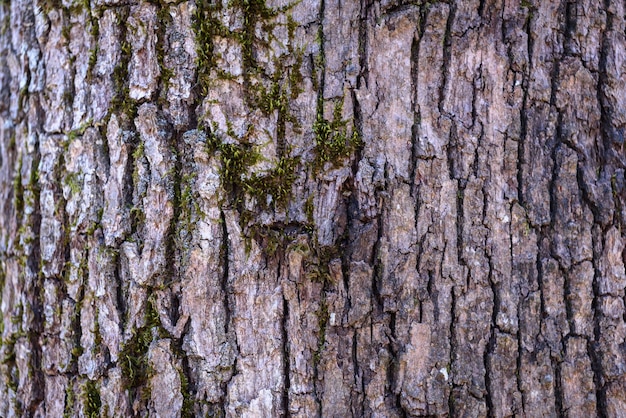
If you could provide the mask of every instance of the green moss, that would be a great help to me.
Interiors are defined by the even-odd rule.
[[[83,388],[84,401],[85,411],[85,416],[91,418],[96,418],[100,416],[100,411],[102,404],[99,390],[95,382],[89,379],[85,384]]]
[[[161,327],[160,319],[154,307],[154,302],[150,299],[146,303],[145,325],[134,332],[131,338],[123,347],[120,352],[118,361],[122,371],[124,388],[130,390],[135,398],[140,387],[147,387],[150,371],[149,367],[148,354],[149,347],[153,340],[154,335],[153,331],[158,331]],[[143,396],[147,396],[144,392]]]
[[[145,145],[142,140],[135,148],[132,154],[133,162],[133,170],[132,177],[134,186],[136,187],[140,184],[141,180],[139,170],[140,164],[143,164],[143,160],[145,152]]]
[[[275,76],[269,88],[266,88],[263,84],[259,83],[254,88],[256,94],[253,96],[255,100],[255,104],[265,115],[269,115],[276,111],[280,114],[286,113],[288,104],[287,95],[284,89],[282,88],[279,76]]]
[[[145,144],[141,141],[134,150],[132,154],[133,160],[136,162],[142,158],[143,158],[145,151]]]
[[[172,22],[172,18],[169,12],[169,5],[165,4],[159,4],[159,9],[157,13],[158,25],[157,35],[158,39],[156,46],[157,58],[160,70],[161,92],[159,99],[161,104],[165,104],[167,100],[167,94],[170,84],[170,80],[174,75],[174,71],[165,65],[165,54],[164,45],[166,44],[165,31],[168,24]]]
[[[69,41],[70,37],[70,33],[71,27],[70,25],[64,25],[61,30],[61,34],[62,38],[66,41]]]
[[[73,360],[77,361],[79,357],[83,354],[84,351],[82,347],[80,346],[75,346],[71,351],[71,356]]]
[[[211,76],[211,71],[216,68],[218,56],[215,51],[214,44],[215,38],[219,36],[225,37],[229,36],[229,31],[221,22],[217,16],[221,10],[221,2],[217,2],[213,3],[209,0],[200,0],[196,3],[197,7],[193,17],[192,28],[194,31],[196,40],[197,62],[197,78],[201,96],[208,95],[210,86]]]
[[[183,238],[182,234],[188,233],[192,230],[197,219],[203,219],[205,215],[201,209],[193,189],[197,174],[195,173],[184,174],[180,179],[179,189],[179,195],[176,200],[179,209],[178,218],[179,238]]]
[[[274,107],[281,107],[280,99],[276,91],[276,86],[265,87],[256,79],[262,76],[254,51],[258,47],[269,47],[266,40],[256,37],[258,26],[267,34],[270,40],[273,36],[272,31],[278,25],[272,21],[277,16],[289,10],[295,3],[276,9],[267,6],[264,0],[229,0],[227,8],[241,12],[243,25],[240,29],[232,31],[225,26],[220,19],[223,7],[221,2],[214,3],[209,0],[199,0],[193,19],[192,27],[195,33],[197,54],[198,84],[201,96],[208,95],[211,83],[212,77],[219,79],[234,79],[235,77],[218,68],[217,62],[221,58],[215,47],[215,41],[220,38],[233,40],[239,44],[241,48],[243,71],[242,75],[246,99],[252,107],[258,107],[265,112],[272,112]],[[291,93],[295,98],[300,93],[301,76],[299,69],[302,63],[303,50],[294,51],[290,42],[288,46],[290,56],[296,56],[296,63],[297,71],[293,71],[293,80]],[[295,31],[296,23],[289,14],[287,26],[290,41]],[[276,75],[279,78],[285,74],[285,66],[283,61],[277,68]],[[261,89],[273,91],[270,99],[266,93],[264,98]]]
[[[299,130],[300,126],[297,119],[291,113],[289,107],[289,99],[295,99],[303,90],[301,86],[302,80],[301,67],[302,63],[303,51],[300,50],[291,55],[295,57],[295,64],[289,67],[285,64],[285,57],[275,60],[274,66],[278,69],[271,78],[271,81],[267,87],[263,82],[259,82],[250,87],[247,96],[250,106],[260,109],[267,117],[277,111],[277,140],[279,151],[279,156],[283,154],[285,146],[286,124],[291,123],[295,130]]]
[[[18,393],[20,378],[20,373],[16,363],[15,345],[18,339],[26,336],[26,332],[20,331],[19,332],[10,334],[7,338],[1,341],[3,348],[4,355],[2,362],[5,375],[5,379],[4,382],[9,390],[8,393],[12,392],[16,395]],[[13,396],[15,401],[14,406],[16,409],[16,416],[22,416],[22,407],[21,403],[17,402],[17,396]]]
[[[222,143],[219,148],[221,161],[221,177],[226,190],[233,195],[240,195],[242,191],[249,189],[246,177],[250,167],[256,164],[260,159],[260,155],[251,144],[236,144],[230,143],[226,144]]]
[[[318,345],[313,355],[313,360],[314,370],[317,370],[325,344],[326,340],[326,333],[328,322],[330,316],[328,311],[328,307],[325,298],[323,298],[320,303],[320,307],[316,313],[318,318]]]
[[[95,232],[98,228],[100,228],[104,210],[103,208],[99,208],[96,214],[96,220],[93,220],[90,224],[86,231],[87,236],[93,236]]]
[[[79,173],[67,173],[64,180],[65,184],[69,187],[72,194],[77,194],[81,192],[82,188],[82,181],[81,174]]]
[[[342,119],[342,102],[336,102],[333,112],[333,119],[330,121],[324,118],[323,113],[323,103],[320,99],[318,103],[318,110],[316,120],[313,126],[316,141],[315,150],[316,158],[314,166],[317,170],[323,169],[325,164],[329,162],[337,168],[340,164],[362,146],[362,141],[355,126],[352,126],[352,133],[348,133],[347,122]]]
[[[284,237],[277,236],[277,231],[268,231],[253,224],[257,214],[246,209],[248,203],[254,202],[261,210],[282,210],[287,207],[295,180],[300,157],[292,155],[287,139],[288,127],[297,133],[301,128],[290,109],[290,101],[296,99],[303,91],[303,78],[301,69],[304,59],[304,48],[295,46],[293,42],[298,26],[289,11],[297,2],[278,8],[270,8],[264,0],[231,0],[227,3],[199,0],[192,24],[196,41],[198,68],[197,83],[201,97],[209,94],[212,82],[225,79],[235,80],[242,85],[247,106],[253,111],[257,110],[267,117],[276,117],[276,134],[275,141],[277,156],[274,167],[263,172],[253,172],[252,168],[264,158],[257,147],[247,139],[254,133],[253,129],[241,138],[235,134],[231,126],[227,124],[227,135],[233,140],[223,141],[209,133],[207,142],[209,154],[216,153],[221,162],[220,177],[230,202],[240,213],[240,223],[246,235],[251,234],[264,241],[270,253],[277,251],[284,242]],[[273,71],[270,75],[263,72],[265,66],[256,60],[257,53],[265,53],[270,47],[269,43],[274,39],[273,30],[280,25],[286,26],[288,41],[286,45],[289,54],[273,58]],[[221,70],[218,65],[221,60],[216,45],[225,39],[241,46],[242,75],[236,77]],[[224,7],[229,9],[229,14],[242,17],[242,27],[231,30],[223,23]],[[191,191],[185,188],[185,182],[181,182],[180,201],[183,208],[188,207],[193,199]],[[286,23],[277,23],[279,15],[286,16]]]
[[[101,348],[102,344],[102,335],[100,331],[99,316],[100,316],[99,309],[100,308],[96,307],[93,332],[94,336],[94,346],[93,350],[97,352],[99,352]]]
[[[4,18],[0,23],[0,35],[5,36],[8,31],[10,27],[10,21],[11,23],[10,14],[8,13],[4,13]],[[3,4],[10,5],[10,0],[0,0],[0,4]]]
[[[219,153],[221,164],[220,175],[224,188],[232,198],[235,205],[241,205],[246,195],[255,198],[260,206],[267,209],[271,207],[281,209],[285,208],[291,193],[292,186],[296,179],[296,168],[300,161],[299,157],[290,157],[284,156],[279,159],[274,168],[263,173],[250,173],[250,169],[262,159],[261,154],[256,150],[254,145],[247,143],[221,143],[214,135],[210,134],[206,145],[210,154],[215,152]]]
[[[281,230],[272,228],[266,225],[257,225],[255,224],[250,227],[250,237],[255,239],[263,249],[265,254],[271,257],[275,255],[279,250],[285,246],[287,235]],[[249,252],[250,248],[250,242],[246,241],[246,251]]]
[[[143,142],[140,142],[135,148],[132,154],[133,163],[133,174],[132,172],[133,187],[135,191],[135,198],[136,205],[130,208],[131,228],[135,232],[139,226],[145,224],[145,215],[141,201],[146,192],[145,182],[142,178],[140,170],[144,163],[145,159],[145,146]]]
[[[334,259],[341,258],[341,248],[337,246],[319,246],[315,243],[314,248],[314,255],[310,260],[306,262],[305,266],[307,273],[307,278],[312,281],[320,283],[325,283],[330,281],[330,262]]]
[[[323,28],[320,24],[316,36],[316,42],[319,48],[319,53],[314,57],[312,69],[312,77],[313,87],[318,93],[318,97],[322,97],[323,93],[321,89],[322,81],[324,77],[325,62],[324,41]],[[318,103],[318,108],[319,106],[319,101]],[[319,112],[319,107],[318,109],[318,114]]]
[[[97,62],[97,58],[99,49],[98,45],[96,44],[94,48],[90,49],[90,54],[88,62],[88,79],[91,80],[92,76],[93,69],[94,69]]]
[[[262,42],[255,37],[258,22],[263,22],[263,29],[267,32],[271,32],[274,26],[268,21],[279,14],[278,10],[267,7],[265,0],[230,0],[229,5],[231,7],[240,9],[243,14],[243,29],[236,34],[242,47],[242,56],[244,68],[248,70],[244,72],[244,77],[258,70],[256,62],[254,58],[254,44]]]
[[[23,203],[24,207],[32,207],[36,206],[39,198],[40,188],[39,184],[39,180],[38,161],[33,161],[31,169],[29,173],[29,179],[27,184],[23,190]],[[33,215],[30,215],[28,220],[26,225],[22,225],[26,227],[31,228],[34,222]]]
[[[72,382],[70,381],[65,390],[65,403],[63,417],[65,418],[69,418],[74,416],[74,408],[76,397],[73,386]]]
[[[278,162],[275,168],[264,174],[260,175],[255,174],[245,181],[245,187],[251,196],[253,196],[262,207],[266,207],[272,203],[267,202],[269,196],[275,208],[284,209],[286,206],[291,195],[292,186],[296,178],[295,171],[300,159],[296,157],[283,157]]]
[[[304,49],[300,49],[295,52],[294,56],[295,58],[295,64],[290,68],[289,75],[289,85],[290,89],[291,99],[299,97],[297,96],[305,90],[302,88],[303,78],[301,70],[304,54]]]
[[[70,145],[73,141],[79,137],[83,136],[86,130],[90,127],[94,126],[93,120],[90,119],[85,122],[79,126],[79,128],[70,131],[66,133],[66,139],[62,144],[64,151],[68,150]]]
[[[181,411],[181,418],[189,418],[194,416],[193,410],[194,402],[191,396],[189,388],[189,382],[183,370],[178,369],[179,376],[181,383],[181,393],[183,397],[183,403]]]
[[[314,209],[314,196],[312,193],[307,199],[305,202],[304,208],[307,221],[308,224],[314,224],[314,219],[313,215]]]
[[[319,47],[319,54],[315,57],[313,78],[316,83],[315,87],[318,91],[317,113],[313,128],[315,136],[315,156],[314,167],[315,171],[321,171],[327,163],[331,163],[335,167],[339,166],[359,148],[362,146],[362,141],[354,124],[348,130],[348,121],[342,119],[343,100],[336,100],[334,106],[332,120],[326,119],[324,115],[324,107],[323,92],[321,87],[325,76],[324,72],[325,64],[324,39],[323,29],[321,25],[318,29],[317,40]]]
[[[61,0],[43,0],[41,4],[41,8],[45,15],[47,16],[50,12],[51,10],[56,9],[62,9],[62,4]]]
[[[22,166],[23,164],[22,156],[19,157],[17,169],[13,179],[14,205],[15,211],[19,218],[24,212],[24,188],[22,184],[21,177]]]
[[[127,116],[131,120],[137,116],[138,105],[136,101],[130,98],[129,94],[128,77],[129,66],[132,50],[130,43],[126,40],[121,41],[121,55],[120,60],[113,72],[113,82],[115,95],[111,101],[110,112],[114,112]],[[120,16],[120,20],[126,19],[126,16]]]

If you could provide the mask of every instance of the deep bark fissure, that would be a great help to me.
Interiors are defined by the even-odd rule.
[[[485,401],[489,417],[494,417],[494,410],[492,390],[492,380],[491,376],[493,372],[492,370],[490,358],[496,347],[496,333],[498,329],[496,321],[498,312],[498,307],[500,303],[498,294],[495,283],[493,282],[491,260],[489,260],[490,264],[489,281],[491,290],[494,297],[494,305],[492,311],[489,338],[483,357],[483,365],[485,372]]]
[[[221,291],[224,296],[223,305],[225,314],[224,319],[225,333],[229,334],[232,313],[231,311],[230,294],[229,289],[230,263],[229,234],[225,215],[224,211],[220,211],[220,223],[222,228],[222,232],[220,253],[220,261],[222,270],[222,274],[220,280]]]
[[[120,320],[119,325],[119,329],[121,333],[126,329],[127,309],[127,302],[125,298],[127,294],[127,290],[125,288],[122,276],[121,267],[122,269],[119,254],[116,254],[114,258],[114,266],[113,273],[114,281],[116,285],[115,291],[115,295],[116,305]]]
[[[281,327],[283,342],[283,372],[284,380],[282,398],[282,403],[283,413],[285,417],[290,417],[291,415],[289,404],[289,398],[291,385],[290,376],[290,358],[291,354],[290,349],[288,328],[289,316],[289,305],[287,300],[283,295],[283,314]]]
[[[449,82],[449,70],[452,53],[452,48],[453,40],[452,27],[456,13],[456,3],[450,4],[450,6],[446,24],[445,33],[443,41],[443,58],[441,67],[442,81],[439,88],[438,107],[439,114],[448,118],[448,114],[444,110],[445,93]]]
[[[565,411],[563,407],[563,403],[565,399],[564,394],[562,388],[562,374],[561,370],[562,360],[555,358],[551,356],[552,367],[554,371],[554,388],[555,408],[558,416],[565,416]],[[556,356],[561,356],[564,352],[564,346],[562,349]]]
[[[411,67],[411,109],[413,113],[413,123],[411,127],[411,155],[409,172],[410,174],[411,194],[415,197],[416,177],[416,172],[418,161],[418,152],[419,128],[421,116],[418,104],[418,88],[419,56],[420,42],[423,35],[425,18],[420,15],[420,25],[411,42],[411,53],[410,57]]]
[[[464,226],[465,222],[464,209],[464,200],[465,196],[466,180],[457,180],[457,188],[456,211],[457,220],[456,224],[457,228],[457,255],[459,263],[463,266],[466,265],[466,262],[464,254],[465,245],[464,242]]]
[[[451,312],[451,319],[449,327],[450,342],[449,363],[451,369],[456,359],[457,344],[456,337],[456,311],[457,297],[454,285],[451,289],[451,302],[450,306]],[[457,409],[455,395],[455,390],[458,386],[454,374],[450,374],[451,383],[448,398],[448,407],[450,416],[456,416],[457,412],[456,411]]]
[[[26,288],[27,292],[32,292],[33,297],[30,308],[33,315],[33,321],[28,332],[28,337],[31,347],[31,360],[29,365],[32,376],[33,394],[28,408],[29,414],[33,414],[44,399],[45,394],[42,361],[42,349],[40,340],[40,336],[44,334],[44,322],[43,313],[44,305],[42,299],[42,288],[43,276],[40,270],[41,260],[40,245],[39,240],[35,239],[33,245],[28,261],[28,268],[32,273],[34,282],[31,289]],[[40,203],[41,205],[39,185],[33,183],[31,177],[31,189],[30,191],[33,195],[33,206],[35,210],[31,217],[32,232],[36,238],[40,235],[41,224]],[[32,175],[36,178],[40,159],[39,148],[37,143],[35,151],[35,156],[33,159]]]
[[[392,359],[397,359],[399,355],[397,348],[396,333],[396,312],[389,312],[389,328],[390,336],[388,344],[388,349]],[[396,366],[395,368],[393,364],[387,369],[387,376],[388,386],[392,394],[396,390],[398,383],[397,375],[398,371]],[[396,393],[394,397],[393,397],[396,409],[399,411],[401,417],[406,417],[407,413],[402,405],[400,393]]]
[[[601,322],[602,318],[600,302],[601,295],[598,282],[599,278],[602,274],[598,265],[598,260],[601,255],[597,250],[604,247],[604,239],[598,244],[599,235],[601,234],[597,225],[592,231],[593,255],[593,269],[594,271],[592,284],[593,294],[593,301],[592,299],[594,333],[593,340],[588,343],[588,350],[591,362],[591,366],[594,374],[593,378],[595,386],[596,404],[596,411],[599,418],[604,418],[608,417],[607,408],[607,401],[603,363],[604,359],[600,349],[602,334]]]
[[[522,370],[523,364],[522,364],[524,352],[522,337],[522,333],[521,326],[518,326],[518,329],[516,335],[517,348],[516,353],[516,390],[520,393],[521,403],[521,407],[522,411],[526,411],[527,399],[527,395],[524,389],[524,384],[522,376]],[[521,313],[523,308],[521,302],[517,308],[517,314],[518,318],[521,317]]]
[[[529,102],[529,85],[531,81],[531,72],[534,65],[533,61],[534,41],[534,37],[531,26],[531,22],[533,17],[529,9],[527,11],[527,18],[524,27],[526,35],[526,41],[527,57],[528,63],[522,74],[522,80],[521,84],[522,92],[522,101],[519,112],[520,122],[520,136],[518,141],[517,156],[516,178],[517,182],[517,198],[521,206],[527,209],[527,204],[525,196],[524,166],[529,162],[525,153],[526,144],[529,139],[528,124],[529,124],[528,115],[528,111],[530,107]]]

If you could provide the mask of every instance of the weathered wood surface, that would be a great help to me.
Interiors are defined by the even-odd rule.
[[[626,4],[620,1],[458,0],[428,2],[304,0],[298,2],[250,0],[141,2],[133,0],[4,0],[0,5],[0,255],[1,313],[0,416],[380,416],[626,416],[626,325],[625,321],[626,169]]]

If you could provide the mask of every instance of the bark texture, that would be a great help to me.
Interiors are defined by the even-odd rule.
[[[1,289],[0,416],[188,416],[271,417],[528,416],[626,416],[626,195],[624,134],[626,127],[626,5],[623,1],[455,0],[444,1],[362,0],[208,0],[184,1],[86,0],[5,0],[0,3],[0,278]]]

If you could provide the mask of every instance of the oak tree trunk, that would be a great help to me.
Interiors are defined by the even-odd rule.
[[[0,416],[184,416],[275,417],[527,416],[615,417],[626,416],[626,177],[626,2],[615,0],[452,0],[446,1],[342,0],[3,0],[0,4],[0,279],[1,289]]]

